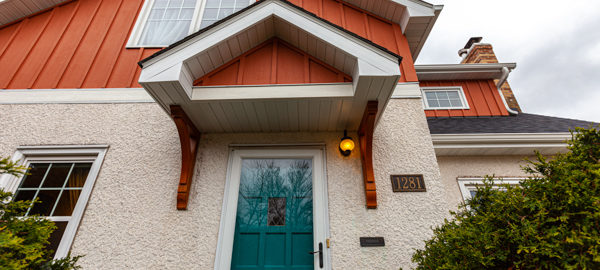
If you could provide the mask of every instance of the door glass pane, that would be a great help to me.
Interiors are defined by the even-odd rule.
[[[242,164],[232,262],[232,269],[263,269],[267,268],[296,269],[313,269],[314,256],[308,253],[313,250],[312,159],[243,159]]]

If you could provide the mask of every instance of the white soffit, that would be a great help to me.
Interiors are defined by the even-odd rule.
[[[415,65],[415,70],[420,81],[433,80],[463,80],[486,79],[501,79],[503,75],[503,68],[507,68],[510,71],[516,68],[516,63],[493,63],[489,64],[447,64],[425,65]]]
[[[284,2],[275,0],[265,0],[230,18],[144,61],[139,82],[168,113],[170,105],[181,105],[198,129],[202,132],[259,132],[357,130],[368,100],[378,100],[380,115],[391,96],[400,77],[399,59],[388,52],[312,16]],[[278,37],[353,77],[352,84],[329,84],[317,86],[297,85],[242,86],[220,87],[193,87],[193,81],[272,37]]]
[[[567,151],[566,145],[566,141],[571,138],[571,133],[478,133],[474,134],[431,134],[436,155],[441,156],[470,155],[521,155],[519,156],[534,155],[535,150],[545,155],[550,155],[558,153],[563,153]]]
[[[409,45],[413,60],[416,60],[436,21],[444,5],[435,5],[419,0],[344,0],[347,2],[360,8],[366,10],[400,25],[403,33],[406,37]]]
[[[64,2],[68,2],[65,0],[0,0],[0,26],[4,25],[40,11],[51,7]]]

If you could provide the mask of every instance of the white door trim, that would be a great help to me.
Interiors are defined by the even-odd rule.
[[[230,269],[231,265],[232,254],[235,230],[235,226],[240,180],[242,159],[247,158],[311,158],[313,161],[313,235],[314,239],[313,244],[314,250],[318,250],[318,244],[323,242],[324,262],[324,268],[319,268],[318,256],[315,256],[315,270],[322,269],[331,269],[330,257],[329,250],[326,246],[326,240],[329,236],[329,219],[327,199],[326,160],[325,162],[324,150],[311,148],[298,149],[282,148],[264,148],[260,149],[231,149],[229,157],[229,161],[225,189],[223,198],[223,202],[214,270]]]

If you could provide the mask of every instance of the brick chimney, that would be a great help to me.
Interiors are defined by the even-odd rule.
[[[498,63],[498,61],[491,44],[481,43],[482,37],[471,37],[464,47],[458,51],[459,56],[462,57],[461,65],[462,64],[489,63]],[[501,86],[501,90],[504,96],[509,107],[514,110],[521,112],[521,109],[508,82],[506,82]]]

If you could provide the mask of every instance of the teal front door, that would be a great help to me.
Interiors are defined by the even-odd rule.
[[[232,252],[231,269],[314,269],[315,256],[309,253],[313,250],[313,164],[311,159],[242,159],[233,248]]]

